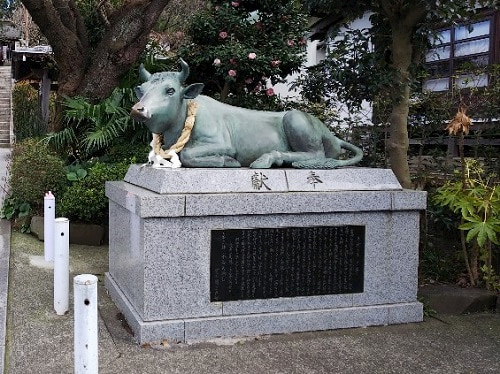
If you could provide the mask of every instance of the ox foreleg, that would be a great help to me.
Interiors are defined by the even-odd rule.
[[[241,165],[234,157],[236,152],[231,147],[222,145],[208,144],[203,145],[194,145],[181,151],[180,158],[183,166],[188,167],[241,167]]]

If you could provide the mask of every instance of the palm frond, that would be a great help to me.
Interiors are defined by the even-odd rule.
[[[72,127],[66,127],[66,128],[56,133],[49,133],[43,140],[44,143],[53,146],[57,150],[62,150],[78,142],[78,139],[74,130]]]

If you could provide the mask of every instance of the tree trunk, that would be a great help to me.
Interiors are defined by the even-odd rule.
[[[75,0],[21,0],[24,4],[34,21],[48,40],[52,48],[59,72],[58,85],[58,97],[81,95],[97,103],[110,95],[113,89],[119,85],[121,76],[129,70],[138,59],[145,47],[148,40],[148,36],[162,11],[170,0],[128,0],[109,17],[109,24],[102,39],[93,52],[90,48],[88,40],[88,33],[94,31],[85,29],[84,21],[76,5]]]
[[[410,76],[409,69],[412,59],[411,30],[395,22],[391,23],[392,29],[392,48],[393,66],[397,75],[395,82],[396,86],[394,90],[392,109],[389,119],[390,127],[389,132],[390,136],[387,145],[391,167],[401,185],[405,188],[412,188],[407,156],[409,144],[407,125],[408,127],[408,121],[410,90],[409,81]]]
[[[392,101],[392,110],[389,118],[390,128],[389,132],[390,136],[387,145],[391,167],[399,181],[404,188],[412,188],[407,156],[409,144],[407,125],[408,121],[411,73],[410,68],[415,53],[412,37],[416,26],[425,18],[427,11],[424,2],[417,1],[413,2],[405,2],[389,0],[379,0],[383,12],[390,22],[391,28],[392,50],[392,63],[395,73]]]
[[[226,80],[223,88],[221,92],[220,101],[222,102],[226,102],[228,96],[230,92],[230,82]]]

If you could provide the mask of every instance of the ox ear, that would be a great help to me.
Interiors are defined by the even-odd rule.
[[[194,83],[183,89],[183,98],[188,99],[193,99],[197,97],[201,92],[204,87],[204,84],[200,83]]]
[[[151,76],[151,73],[150,73],[145,69],[144,64],[141,63],[139,69],[139,78],[144,82],[149,80]]]

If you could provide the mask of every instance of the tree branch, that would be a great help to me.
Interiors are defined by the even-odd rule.
[[[407,11],[402,22],[412,28],[424,19],[427,13],[427,9],[423,3],[419,1],[414,1],[416,2],[412,2]]]
[[[395,14],[392,5],[393,5],[390,0],[380,0],[380,2],[382,9],[384,13],[389,19],[393,19],[395,18]]]

